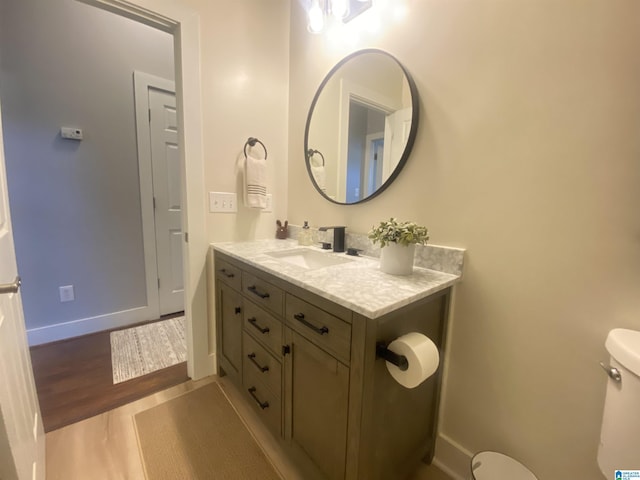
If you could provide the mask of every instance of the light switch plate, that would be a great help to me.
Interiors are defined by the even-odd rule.
[[[273,203],[272,194],[267,194],[266,197],[266,207],[261,211],[266,212],[272,212],[273,210],[272,201]]]
[[[237,212],[237,197],[236,193],[228,192],[209,192],[210,212],[221,213],[233,213]]]

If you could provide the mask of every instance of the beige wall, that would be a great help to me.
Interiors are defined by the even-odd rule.
[[[458,287],[453,313],[441,432],[468,450],[496,449],[521,459],[542,479],[569,475],[573,478],[600,479],[596,456],[606,381],[597,361],[607,358],[603,344],[608,331],[615,327],[640,328],[640,134],[640,3],[635,0],[459,0],[447,1],[424,0],[408,2],[408,14],[402,22],[387,22],[378,35],[366,34],[353,43],[336,48],[326,37],[307,34],[299,2],[292,2],[289,117],[289,221],[300,225],[305,218],[313,225],[346,224],[352,232],[365,232],[376,222],[392,215],[428,225],[432,243],[467,248],[464,283]],[[312,190],[303,161],[303,136],[307,110],[318,84],[334,63],[352,50],[373,46],[392,52],[414,75],[421,98],[421,122],[413,153],[397,181],[379,197],[361,205],[337,207]]]
[[[207,191],[238,192],[238,214],[207,213],[207,224],[210,241],[243,240],[275,236],[276,218],[284,219],[287,202],[287,150],[289,11],[289,0],[270,2],[259,0],[228,1],[194,0],[180,0],[200,15],[203,130],[205,165],[205,187]],[[246,208],[242,204],[242,190],[237,164],[244,160],[243,147],[248,137],[258,137],[268,149],[268,191],[273,194],[273,213],[264,213]]]
[[[209,242],[238,241],[275,236],[276,219],[285,219],[287,202],[288,75],[289,61],[289,0],[270,2],[259,0],[228,1],[220,0],[179,0],[199,16],[200,32],[204,173],[207,207],[208,213],[208,191],[236,192],[238,197],[238,212],[234,214],[206,213],[206,223]],[[268,151],[268,192],[273,195],[273,212],[267,213],[245,208],[242,203],[242,187],[239,166],[244,159],[243,148],[248,137],[256,137],[264,143]],[[209,351],[212,356],[215,352],[215,297],[209,257],[208,282]]]

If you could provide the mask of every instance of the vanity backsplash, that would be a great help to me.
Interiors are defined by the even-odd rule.
[[[424,246],[420,245],[416,245],[416,250],[414,262],[415,266],[451,274],[462,276],[465,249],[438,246],[429,244]],[[380,257],[380,246],[373,244],[366,234],[352,233],[347,230],[345,243],[347,247],[354,248],[361,250],[360,254],[372,257]],[[333,242],[333,235],[332,231],[324,232],[320,231],[316,228],[310,227],[314,244],[322,242]],[[288,224],[289,238],[296,239],[301,230],[301,226]]]

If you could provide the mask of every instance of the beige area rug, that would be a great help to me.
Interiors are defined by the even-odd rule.
[[[113,382],[115,384],[128,380],[186,361],[185,317],[181,316],[122,330],[114,331],[110,333]]]
[[[281,480],[279,476],[219,387],[218,383],[212,383],[135,415],[136,429],[147,480]]]

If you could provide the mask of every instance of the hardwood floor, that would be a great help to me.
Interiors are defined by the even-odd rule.
[[[112,378],[111,353],[109,330],[92,334],[34,347],[30,349],[36,385],[45,431],[49,432],[78,421],[91,417],[188,380],[186,362],[134,379],[114,385]]]

